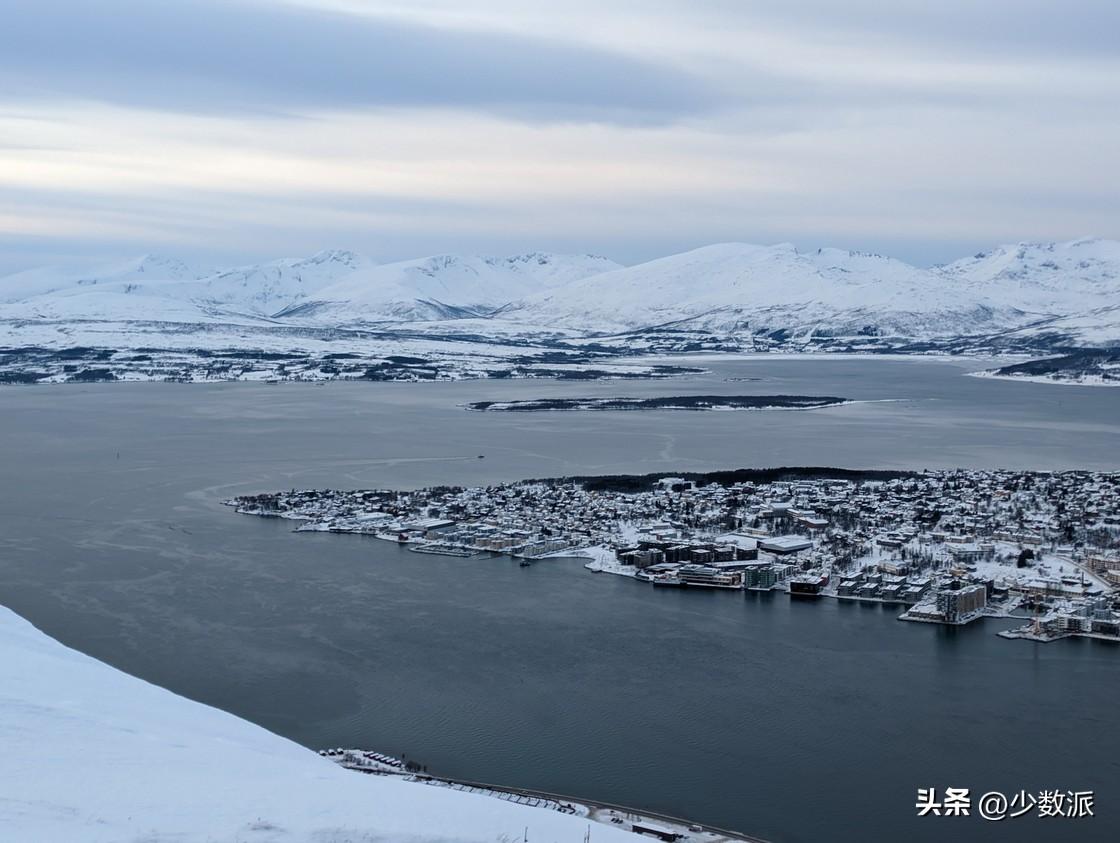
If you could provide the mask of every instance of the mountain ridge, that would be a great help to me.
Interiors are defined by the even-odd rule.
[[[810,345],[841,338],[905,344],[969,337],[1013,337],[1018,344],[1093,346],[1120,343],[1120,242],[1093,237],[1063,242],[1006,244],[940,266],[921,268],[882,254],[833,248],[800,250],[792,244],[717,243],[626,267],[600,256],[532,252],[504,257],[446,254],[381,264],[355,252],[336,250],[221,269],[199,267],[157,254],[102,264],[83,271],[37,268],[0,277],[0,322],[88,322],[276,325],[313,329],[373,327],[388,330],[440,330],[460,321],[482,336],[538,335],[548,331],[587,337],[616,337],[663,332],[702,335],[738,341],[761,336]]]

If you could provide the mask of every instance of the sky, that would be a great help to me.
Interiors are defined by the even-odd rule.
[[[245,262],[347,247],[386,261],[447,252],[511,254],[532,250],[598,253],[628,264],[714,242],[792,243],[876,251],[926,266],[1007,242],[1120,236],[1120,8],[1114,0],[892,0],[419,0],[6,0],[0,39],[0,271],[63,260],[157,252],[190,259]]]

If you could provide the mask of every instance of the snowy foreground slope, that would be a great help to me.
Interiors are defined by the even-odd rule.
[[[196,841],[281,841],[327,843],[498,841],[528,840],[583,842],[589,821],[552,811],[529,808],[485,796],[390,778],[351,773],[308,750],[231,715],[175,695],[65,647],[0,606],[0,840],[25,843],[127,841],[192,843]],[[634,841],[637,836],[596,822],[591,834],[593,841]]]

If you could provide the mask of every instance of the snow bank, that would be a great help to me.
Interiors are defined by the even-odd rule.
[[[317,843],[391,841],[522,841],[527,827],[529,841],[583,841],[589,821],[551,811],[530,808],[488,797],[389,778],[352,773],[296,744],[222,711],[180,697],[60,645],[8,610],[0,607],[0,840],[27,841],[263,841],[313,841]],[[596,823],[591,834],[596,843],[636,840],[630,833]]]
[[[612,548],[602,545],[597,545],[582,548],[561,550],[544,556],[541,558],[567,558],[586,559],[591,560],[583,566],[588,570],[598,573],[603,572],[632,577],[637,573],[637,569],[632,566],[623,565],[617,561],[615,552]]]

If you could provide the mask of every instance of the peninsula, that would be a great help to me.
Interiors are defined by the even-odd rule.
[[[634,476],[523,481],[482,488],[440,487],[418,490],[296,490],[238,497],[226,502],[240,513],[301,521],[297,530],[365,535],[399,543],[415,552],[470,557],[480,554],[507,554],[526,566],[551,557],[584,557],[588,570],[627,576],[654,586],[784,592],[793,597],[870,601],[901,606],[903,620],[961,625],[986,617],[1020,618],[1027,623],[1014,636],[1046,641],[1075,634],[1120,641],[1120,473],[993,471],[864,472],[811,468],[748,470],[676,477]]]

